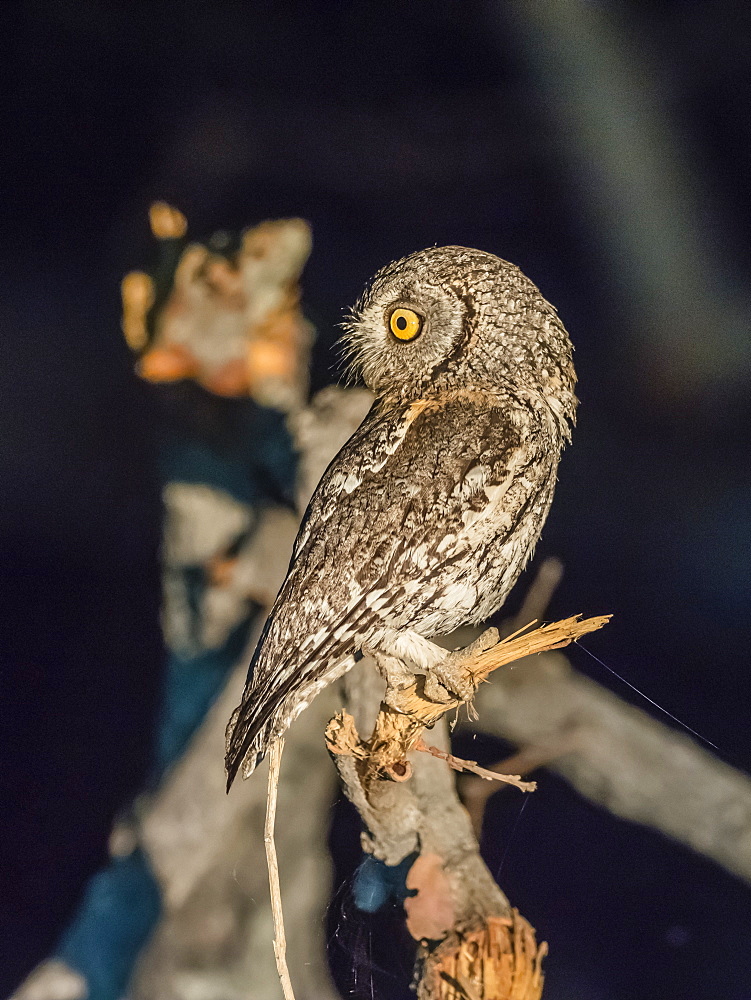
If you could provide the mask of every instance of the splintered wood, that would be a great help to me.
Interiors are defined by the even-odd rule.
[[[412,775],[407,755],[412,750],[428,749],[421,743],[424,729],[432,726],[446,713],[461,706],[464,702],[449,694],[445,701],[437,702],[425,697],[423,677],[418,677],[417,681],[408,687],[388,690],[379,712],[372,736],[368,739],[360,739],[354,720],[346,711],[339,712],[330,722],[325,733],[329,750],[334,754],[351,756],[356,759],[361,780],[364,786],[381,777],[403,782]],[[463,665],[466,676],[475,690],[495,670],[523,657],[563,647],[606,624],[610,616],[601,616],[582,620],[579,615],[570,618],[531,629],[532,624],[503,639],[488,649],[469,655]],[[454,757],[450,763],[455,767],[463,763]]]
[[[546,943],[537,944],[534,929],[514,908],[510,917],[489,917],[481,928],[467,932],[451,934],[426,960],[423,978],[418,991],[418,1000],[540,1000],[543,984],[542,961],[548,950]]]
[[[471,762],[459,760],[448,751],[447,740],[439,735],[445,749],[425,744],[422,733],[464,702],[449,693],[440,701],[426,697],[424,679],[420,677],[404,688],[387,687],[370,739],[360,739],[352,715],[341,711],[328,724],[326,738],[349,798],[356,804],[366,826],[362,847],[391,866],[416,850],[419,854],[407,877],[406,886],[413,892],[404,903],[408,931],[420,944],[417,971],[417,1000],[540,1000],[543,982],[541,964],[548,945],[536,943],[534,929],[512,908],[481,859],[468,814],[460,805],[451,777],[429,757],[437,757],[456,770],[470,770],[488,779],[492,773]],[[501,640],[493,629],[452,657],[472,693],[497,668],[533,654],[560,648],[607,623],[609,616],[581,620],[579,616],[535,628],[531,624]],[[361,707],[379,698],[374,692],[353,701]],[[510,781],[525,791],[533,786],[512,775]],[[424,751],[410,762],[406,755],[412,751]],[[360,680],[361,695],[367,688]]]

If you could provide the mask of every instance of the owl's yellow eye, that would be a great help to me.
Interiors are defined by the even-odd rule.
[[[389,327],[393,335],[401,341],[410,341],[416,338],[420,334],[423,324],[423,319],[419,314],[412,310],[407,308],[397,308],[391,314],[389,318]]]

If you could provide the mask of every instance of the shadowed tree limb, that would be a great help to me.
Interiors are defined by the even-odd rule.
[[[478,692],[477,705],[482,724],[470,728],[501,737],[518,745],[534,767],[543,764],[569,781],[581,794],[620,817],[652,827],[713,860],[747,882],[751,882],[751,778],[723,762],[689,738],[625,702],[595,682],[577,673],[562,654],[549,653],[519,661],[511,671],[502,671]],[[527,774],[529,770],[517,756],[510,763]]]
[[[423,680],[404,688],[383,688],[366,662],[350,672],[345,682],[352,712],[339,712],[327,727],[327,741],[347,794],[360,813],[366,828],[362,835],[363,850],[393,867],[413,853],[418,855],[407,876],[406,887],[415,893],[404,901],[407,928],[419,945],[419,1000],[539,1000],[543,983],[541,964],[548,946],[537,943],[533,928],[509,904],[482,860],[470,817],[457,798],[452,768],[469,764],[451,756],[445,714],[462,703],[449,693],[441,704],[425,697]],[[498,640],[494,629],[468,647],[461,666],[475,691],[493,670],[516,659],[521,653],[557,648],[606,623],[607,617],[580,621],[577,617]],[[371,738],[360,740],[358,726],[364,730],[376,715]],[[423,743],[424,728],[432,727],[432,748]],[[514,777],[512,783],[526,787]]]

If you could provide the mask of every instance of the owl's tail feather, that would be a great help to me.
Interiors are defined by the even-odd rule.
[[[285,702],[301,679],[292,675],[278,690],[271,692],[256,691],[252,688],[244,694],[242,703],[232,714],[226,732],[226,754],[227,792],[241,767],[245,778],[250,776],[263,759],[273,739],[283,734],[292,718],[285,718]]]
[[[272,625],[273,614],[266,620],[249,665],[247,680],[240,705],[234,710],[229,720],[225,733],[225,765],[227,777],[227,793],[230,788],[239,769],[245,758],[249,758],[245,776],[249,775],[262,760],[270,741],[266,739],[259,740],[260,732],[268,716],[263,719],[255,719],[253,709],[263,709],[269,700],[253,697],[254,681],[258,679],[260,662],[265,642]],[[251,754],[251,748],[254,741],[260,744]]]
[[[310,636],[299,645],[294,645],[288,640],[280,649],[273,640],[274,612],[268,618],[251,661],[246,688],[240,706],[233,714],[227,727],[225,759],[228,791],[241,767],[245,778],[251,774],[263,758],[273,740],[281,736],[319,690],[336,679],[352,666],[353,639],[356,635],[365,636],[373,619],[373,611],[367,607],[367,594],[362,594],[330,631],[323,635]]]
[[[351,653],[351,643],[341,642],[328,652],[324,660],[317,658],[309,660],[302,667],[295,670],[281,684],[277,681],[273,689],[264,684],[247,690],[240,705],[233,713],[226,729],[226,754],[227,792],[241,769],[244,778],[249,777],[264,758],[273,740],[280,737],[320,690],[346,672],[355,663]]]

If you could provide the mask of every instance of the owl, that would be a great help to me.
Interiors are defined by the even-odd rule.
[[[270,746],[320,691],[350,668],[359,652],[370,652],[391,682],[425,675],[425,693],[466,695],[461,677],[435,639],[461,626],[481,622],[500,607],[534,549],[550,507],[562,448],[569,441],[577,405],[571,341],[556,311],[517,267],[485,251],[451,246],[425,249],[386,266],[375,276],[346,324],[346,343],[354,366],[376,397],[368,415],[329,466],[311,500],[297,536],[289,569],[253,656],[243,697],[228,726],[226,764],[229,788],[239,769],[247,778]]]

